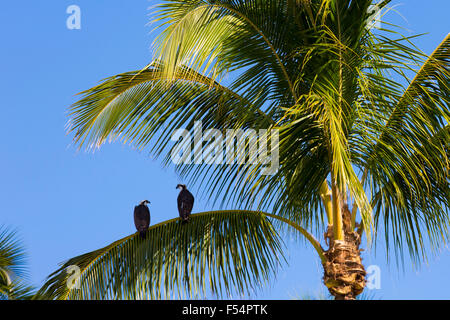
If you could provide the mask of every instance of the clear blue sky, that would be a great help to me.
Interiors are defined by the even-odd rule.
[[[59,263],[69,258],[104,246],[135,231],[132,219],[132,209],[142,198],[151,200],[152,224],[177,216],[175,187],[179,180],[171,168],[163,168],[159,161],[151,159],[145,152],[139,152],[119,143],[105,145],[95,153],[78,152],[71,144],[71,136],[66,135],[67,107],[76,100],[75,94],[96,84],[105,77],[143,67],[151,60],[150,44],[153,38],[147,25],[149,7],[159,1],[137,0],[130,1],[116,0],[44,0],[40,1],[19,0],[2,2],[0,13],[0,91],[1,95],[0,134],[0,223],[18,228],[29,255],[30,283],[40,286],[47,275],[56,269]],[[377,264],[381,269],[381,289],[368,291],[374,298],[391,299],[450,299],[450,277],[446,276],[450,266],[450,250],[446,248],[418,270],[413,269],[407,259],[404,270],[386,263],[384,250],[381,246],[377,250],[364,254],[365,265]],[[272,285],[251,298],[260,299],[287,299],[326,292],[321,282],[322,270],[318,259],[307,244],[286,240],[289,245],[289,266],[281,269]],[[448,15],[450,4],[449,0],[404,1],[392,1],[399,13],[390,13],[388,20],[404,26],[407,34],[428,33],[415,42],[424,51],[430,54],[450,30]],[[66,26],[66,7],[76,3],[81,9],[81,30],[69,30]],[[203,199],[197,199],[194,212],[211,209]]]

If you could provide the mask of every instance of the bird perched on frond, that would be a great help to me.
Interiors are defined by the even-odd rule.
[[[181,190],[178,196],[177,201],[179,215],[182,221],[182,223],[185,223],[189,221],[189,217],[191,213],[193,206],[194,202],[194,198],[192,194],[187,190],[186,185],[182,184],[178,184],[176,188]]]
[[[139,205],[135,206],[134,211],[134,220],[135,226],[137,230],[140,234],[141,238],[145,238],[148,227],[149,229],[150,221],[150,212],[148,206],[146,205],[151,203],[147,200],[142,200]]]

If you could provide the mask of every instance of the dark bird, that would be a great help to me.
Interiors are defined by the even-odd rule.
[[[185,223],[189,221],[189,217],[191,213],[193,206],[194,202],[194,198],[192,194],[187,190],[186,185],[180,184],[178,184],[176,188],[181,190],[178,196],[177,200],[179,215],[182,220],[182,223]]]
[[[148,206],[147,208],[147,204],[150,204],[150,201],[146,200],[142,200],[139,205],[135,206],[134,211],[134,220],[135,226],[137,230],[140,234],[141,238],[145,238],[147,229],[149,228],[150,222],[150,212]]]

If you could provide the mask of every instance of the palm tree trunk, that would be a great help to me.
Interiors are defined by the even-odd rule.
[[[327,231],[324,235],[329,248],[324,254],[326,260],[323,264],[324,272],[323,280],[329,291],[337,300],[353,300],[364,290],[365,284],[365,277],[366,273],[362,261],[359,248],[361,240],[360,236],[351,226],[351,214],[346,203],[341,208],[343,219],[344,240],[336,240],[333,233],[333,226],[329,225]]]

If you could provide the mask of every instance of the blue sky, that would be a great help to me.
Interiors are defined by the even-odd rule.
[[[29,254],[30,282],[37,286],[42,284],[46,276],[56,269],[59,263],[71,257],[102,247],[135,231],[132,219],[132,211],[135,204],[143,199],[151,200],[152,224],[177,216],[175,185],[180,182],[172,168],[163,168],[159,161],[120,143],[107,144],[95,153],[78,152],[71,144],[71,136],[66,135],[67,107],[76,101],[76,93],[96,85],[101,79],[119,73],[142,68],[151,60],[150,44],[153,38],[147,25],[150,6],[159,1],[137,0],[132,1],[110,0],[32,1],[19,0],[2,3],[0,13],[0,71],[1,114],[0,140],[0,223],[17,228]],[[449,299],[450,277],[446,277],[450,264],[450,250],[446,248],[419,269],[414,269],[407,259],[404,269],[386,263],[384,250],[381,245],[377,250],[364,253],[364,264],[377,265],[381,268],[381,289],[368,291],[374,298],[389,299]],[[308,245],[287,240],[289,251],[289,266],[282,268],[271,285],[251,298],[260,299],[287,299],[324,293],[325,289],[321,282],[322,272],[319,260]],[[450,4],[448,0],[421,1],[417,0],[392,1],[398,12],[388,14],[388,20],[406,28],[405,34],[428,33],[415,42],[425,53],[431,53],[450,30],[448,15]],[[70,30],[66,28],[67,7],[74,4],[81,8],[81,30]],[[212,209],[205,200],[196,198],[194,212]]]

